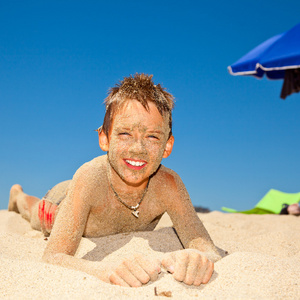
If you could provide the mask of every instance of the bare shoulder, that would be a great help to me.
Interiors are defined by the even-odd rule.
[[[157,172],[156,173],[153,177],[154,180],[162,183],[167,187],[174,188],[178,187],[183,184],[181,179],[179,175],[174,171],[173,170],[162,165],[161,165]]]
[[[181,201],[182,198],[185,197],[186,190],[184,185],[179,175],[173,170],[161,165],[160,167],[151,180],[153,183],[154,188],[161,202],[162,202],[167,206],[173,206],[175,202]]]
[[[102,173],[106,171],[107,155],[102,155],[104,156],[99,156],[95,158],[90,161],[85,163],[80,167],[78,169],[75,174],[74,173],[73,179],[77,179],[79,177],[86,177],[92,180],[97,178],[95,177],[99,177]]]
[[[94,201],[92,200],[96,198],[92,196],[98,191],[105,188],[107,185],[107,177],[106,173],[107,163],[107,156],[103,155],[95,158],[90,161],[83,164],[75,173],[72,179],[70,187],[70,193],[80,193],[80,196],[85,198],[89,201],[92,206]]]

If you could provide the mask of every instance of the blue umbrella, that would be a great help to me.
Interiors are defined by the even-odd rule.
[[[228,67],[229,73],[233,75],[251,75],[261,79],[265,73],[268,79],[284,79],[284,82],[281,94],[281,98],[285,99],[289,95],[295,92],[300,92],[300,23],[284,33],[275,36],[262,43],[244,56],[235,63]]]

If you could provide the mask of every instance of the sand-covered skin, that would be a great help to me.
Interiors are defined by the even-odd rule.
[[[46,264],[40,261],[47,242],[40,232],[32,230],[28,222],[23,219],[18,213],[0,210],[0,292],[1,298],[18,299],[129,299],[166,299],[169,294],[175,299],[300,299],[300,233],[299,229],[300,218],[292,216],[227,214],[216,212],[205,214],[198,214],[216,245],[230,254],[215,264],[215,272],[210,282],[199,287],[191,287],[175,281],[170,274],[163,271],[157,281],[140,288],[124,288],[104,283],[98,279],[83,272],[72,270],[57,266]],[[123,257],[134,251],[142,253],[152,258],[160,258],[164,251],[172,251],[180,249],[181,245],[173,231],[170,227],[171,223],[168,216],[164,216],[158,225],[156,231],[114,235],[108,237],[87,239],[83,238],[75,256],[91,260],[98,260],[113,261]],[[161,296],[155,296],[155,290]]]

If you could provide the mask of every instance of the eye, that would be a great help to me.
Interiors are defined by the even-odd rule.
[[[153,135],[149,135],[148,138],[158,140],[160,139],[158,137]]]
[[[117,135],[121,136],[127,136],[131,135],[127,132],[122,132]]]

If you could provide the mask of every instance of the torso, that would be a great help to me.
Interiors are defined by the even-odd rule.
[[[133,215],[131,210],[123,205],[117,198],[111,188],[106,171],[107,163],[106,156],[101,156],[87,163],[89,169],[94,173],[92,177],[97,177],[97,180],[94,179],[90,188],[93,189],[95,197],[93,197],[90,211],[83,235],[87,237],[97,237],[133,231],[144,231],[153,230],[166,210],[165,202],[163,200],[163,192],[167,185],[165,173],[169,170],[161,165],[158,171],[151,177],[147,191],[142,202],[137,210],[139,211],[139,217],[137,218]],[[140,196],[136,199],[132,199],[127,196],[119,197],[129,205],[135,205],[140,201]]]

